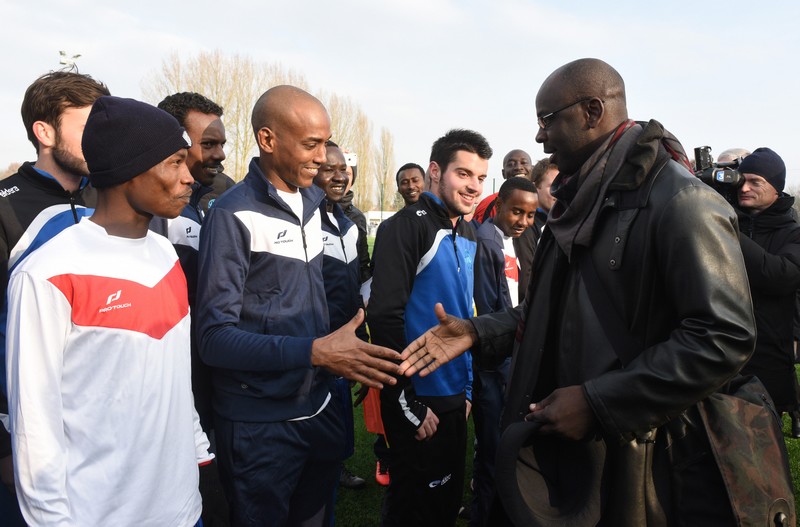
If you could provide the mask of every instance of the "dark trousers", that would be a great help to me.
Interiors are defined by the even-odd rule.
[[[471,527],[489,527],[489,513],[494,493],[494,469],[496,453],[500,438],[500,419],[504,403],[504,396],[511,359],[507,358],[496,370],[475,369],[473,385],[473,400],[472,413],[475,429],[475,455],[473,465],[474,492],[469,523]]]
[[[382,513],[382,525],[386,527],[406,526],[425,527],[447,527],[455,524],[463,491],[466,448],[466,408],[465,403],[457,409],[437,415],[439,422],[437,431],[429,440],[417,441],[407,428],[383,419],[390,453],[391,481],[385,495]]]
[[[272,423],[253,423],[232,421],[216,416],[216,434],[220,474],[231,509],[231,525],[236,526],[287,526],[320,527],[330,525],[334,510],[333,495],[339,476],[345,439],[340,398],[333,394],[327,406],[319,415],[309,419]]]

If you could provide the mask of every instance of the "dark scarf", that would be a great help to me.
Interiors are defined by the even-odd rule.
[[[553,183],[551,191],[557,200],[552,209],[548,221],[548,227],[567,258],[571,259],[572,250],[575,245],[589,247],[594,224],[609,185],[622,166],[629,149],[641,132],[641,127],[630,119],[621,124],[617,129],[584,163],[576,174],[569,175],[559,174]]]
[[[623,122],[581,167],[576,174],[559,174],[553,183],[552,193],[557,200],[551,211],[547,224],[559,246],[569,259],[575,246],[590,247],[597,216],[609,192],[632,190],[638,188],[655,165],[659,156],[668,156],[684,165],[691,172],[691,165],[679,141],[659,123],[655,119],[643,124],[628,120]]]

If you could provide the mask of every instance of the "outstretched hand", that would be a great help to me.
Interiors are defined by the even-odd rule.
[[[311,365],[323,367],[335,374],[374,388],[382,388],[384,384],[395,384],[396,380],[393,376],[403,375],[396,362],[399,357],[395,351],[388,348],[367,343],[357,337],[355,331],[364,320],[364,310],[360,308],[355,317],[342,327],[326,336],[313,340],[311,355]]]
[[[433,309],[440,324],[428,330],[422,335],[407,346],[400,356],[401,361],[400,368],[400,373],[409,377],[418,372],[423,377],[431,373],[443,364],[455,358],[471,347],[477,340],[477,334],[473,325],[467,320],[448,315],[441,303],[437,303]]]

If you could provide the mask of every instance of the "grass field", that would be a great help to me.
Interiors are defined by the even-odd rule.
[[[366,488],[358,490],[339,489],[336,507],[336,525],[340,527],[377,527],[380,523],[380,513],[384,487],[379,486],[374,480],[375,462],[372,446],[375,436],[366,432],[363,422],[363,413],[360,407],[355,409],[355,455],[345,463],[351,471],[368,480]],[[797,491],[800,486],[800,439],[793,439],[790,434],[789,416],[784,416],[784,435],[789,455],[795,491],[795,504],[800,511],[800,496]],[[467,473],[464,494],[464,504],[468,503],[471,496],[467,487],[472,471],[471,463],[467,462]],[[470,419],[467,461],[472,459],[472,424]],[[467,527],[467,522],[459,519],[458,527]]]

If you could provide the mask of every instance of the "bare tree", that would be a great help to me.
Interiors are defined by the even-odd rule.
[[[393,209],[394,205],[394,190],[393,177],[395,161],[394,156],[393,137],[387,128],[381,128],[377,181],[378,188],[379,206],[381,211]]]
[[[236,180],[241,180],[247,172],[249,159],[257,153],[251,124],[252,108],[258,97],[270,87],[281,84],[290,84],[306,89],[307,83],[304,76],[277,63],[256,63],[252,59],[238,55],[228,56],[218,51],[202,52],[191,58],[182,60],[178,53],[174,53],[162,62],[160,71],[153,73],[142,85],[143,97],[155,105],[168,95],[184,91],[201,93],[223,107],[224,111],[223,121],[225,125],[228,142],[226,149],[226,173]]]
[[[357,176],[353,188],[355,206],[363,211],[373,210],[376,202],[374,199],[375,193],[376,153],[373,143],[372,134],[372,123],[360,106],[350,98],[332,93],[321,93],[320,98],[328,109],[332,125],[332,139],[343,148],[358,155]]]
[[[13,162],[8,165],[6,169],[0,172],[0,180],[4,179],[16,173],[21,165],[21,163]]]
[[[247,171],[250,158],[257,154],[251,123],[252,108],[258,97],[270,87],[281,84],[290,84],[308,90],[308,83],[302,74],[285,68],[279,63],[258,63],[249,58],[238,55],[228,56],[218,51],[202,52],[190,59],[182,59],[176,52],[164,60],[160,69],[149,76],[141,85],[144,99],[156,104],[168,95],[183,91],[194,91],[204,95],[224,107],[223,121],[226,128],[228,143],[226,147],[226,173],[237,180],[241,180]],[[363,109],[350,98],[330,92],[323,92],[317,95],[328,110],[332,120],[332,138],[339,146],[358,154],[358,174],[354,185],[355,205],[363,211],[371,210],[375,204],[377,181],[382,177],[378,159],[380,155],[373,142],[373,126]],[[390,162],[393,166],[393,141],[387,130],[387,137],[381,140],[382,149],[386,148],[392,157]]]

